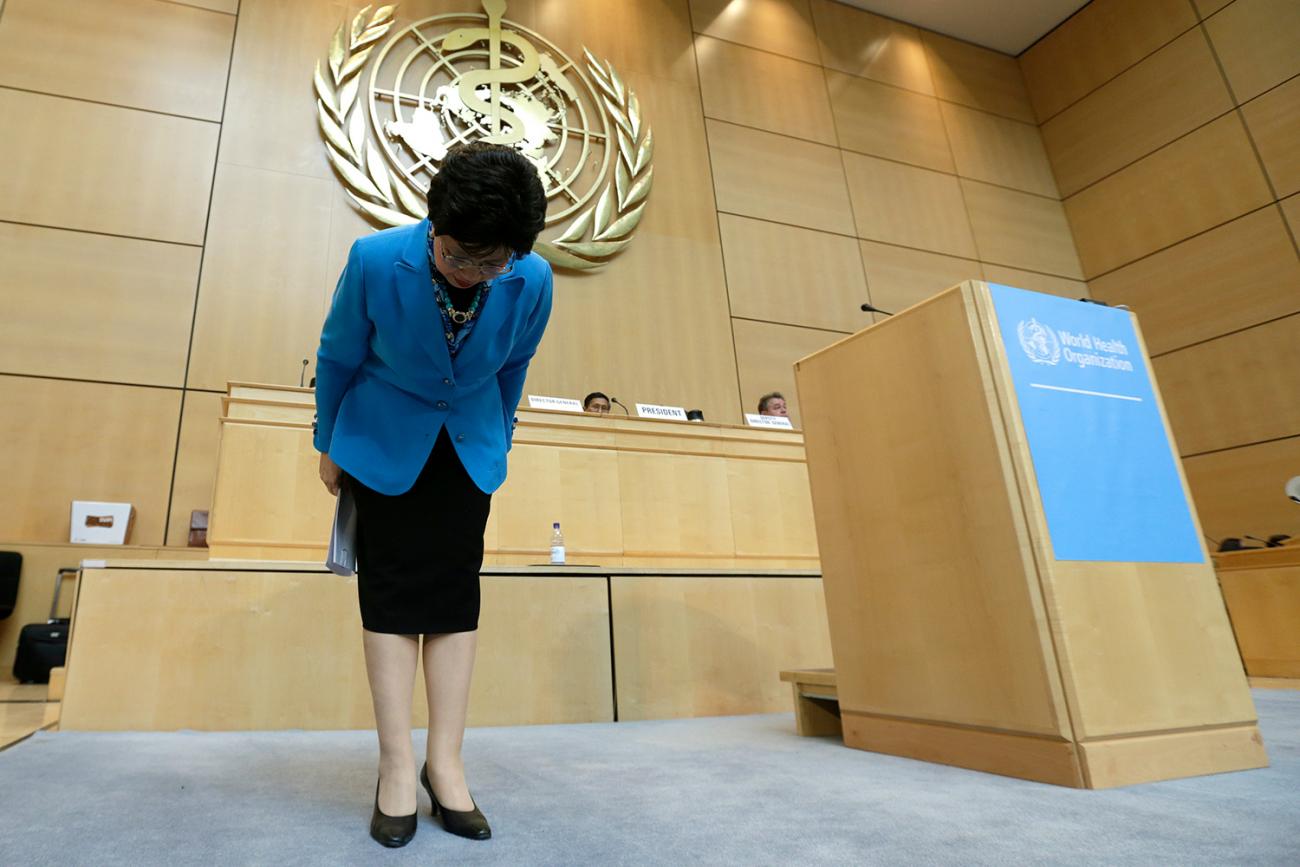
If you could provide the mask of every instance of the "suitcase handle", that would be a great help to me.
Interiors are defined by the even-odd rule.
[[[70,576],[75,579],[79,571],[77,568],[67,568],[65,567],[58,570],[50,613],[47,623],[55,623],[57,619],[58,606],[62,586],[65,579]]]

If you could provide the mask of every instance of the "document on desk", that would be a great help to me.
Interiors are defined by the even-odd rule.
[[[336,499],[336,508],[329,547],[325,565],[331,572],[343,576],[352,576],[356,569],[356,529],[357,519],[354,499],[345,481]]]

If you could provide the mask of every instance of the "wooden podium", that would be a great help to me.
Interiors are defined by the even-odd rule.
[[[1200,562],[1127,562],[1057,558],[1009,361],[988,283],[967,282],[799,361],[796,367],[845,745],[1066,786],[1097,788],[1267,766],[1255,711],[1210,560],[1199,542]],[[1150,400],[1171,450],[1163,408],[1154,389]],[[1169,478],[1188,496],[1176,452]],[[1130,363],[1148,364],[1138,333]]]

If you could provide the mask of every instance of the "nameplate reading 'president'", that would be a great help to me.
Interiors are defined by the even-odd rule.
[[[681,407],[637,403],[636,408],[639,417],[661,419],[668,419],[688,421],[685,409]]]

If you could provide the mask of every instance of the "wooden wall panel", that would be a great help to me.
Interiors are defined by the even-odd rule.
[[[734,552],[734,537],[731,530],[730,505],[726,462],[700,456],[669,455],[661,453],[620,451],[617,456],[617,473],[624,551],[630,557],[652,553],[667,556],[676,551],[683,557],[729,558]],[[663,503],[673,503],[673,508],[662,508]]]
[[[931,95],[935,93],[919,31],[914,27],[830,0],[812,0],[813,17],[820,46],[823,66]]]
[[[1183,463],[1204,534],[1216,540],[1229,536],[1255,535],[1264,538],[1273,533],[1284,533],[1300,537],[1300,508],[1284,495],[1284,485],[1288,479],[1300,473],[1300,437],[1293,436],[1283,440],[1247,446],[1184,459]]]
[[[742,7],[729,0],[689,0],[690,13],[695,32],[772,52],[812,63],[821,63],[808,0],[748,0]]]
[[[23,561],[15,610],[9,617],[0,621],[0,683],[11,682],[13,664],[22,627],[31,623],[44,622],[49,615],[58,570],[62,568],[76,568],[83,559],[127,558],[132,559],[197,559],[205,557],[206,552],[197,550],[181,550],[134,546],[94,546],[69,544],[66,540],[61,544],[0,541],[0,549],[22,553]],[[59,601],[59,616],[69,617],[75,596],[75,583],[69,579],[62,588]]]
[[[821,67],[699,35],[694,42],[699,67],[701,92],[705,116],[830,145],[836,145],[835,127]]]
[[[692,23],[688,2],[676,2],[669,4],[654,2],[609,3],[605,0],[531,0],[531,3],[517,3],[508,9],[506,17],[546,35],[573,58],[581,58],[585,46],[609,60],[638,93],[655,79],[698,89],[697,67],[691,47]],[[464,13],[463,0],[421,0],[416,8],[399,8],[399,14],[422,18],[427,7]]]
[[[61,723],[65,730],[178,730],[358,729],[374,726],[357,614],[355,578],[340,578],[321,571],[264,571],[192,569],[87,569],[79,596]],[[607,584],[601,577],[522,577],[487,574],[482,580],[483,610],[468,722],[471,726],[606,721],[613,719]],[[427,723],[423,688],[414,691],[412,722],[417,728]]]
[[[891,313],[896,313],[959,283],[971,279],[984,279],[984,271],[981,262],[867,241],[861,241],[861,256],[867,275],[871,304]]]
[[[1089,279],[1230,220],[1273,200],[1240,119],[1235,113],[1225,116],[1067,199],[1064,203],[1085,274]]]
[[[1187,0],[1093,0],[1019,57],[1030,97],[1040,122],[1045,121],[1196,24],[1197,16]]]
[[[736,319],[733,323],[743,411],[756,414],[758,400],[763,394],[778,390],[785,396],[791,420],[796,427],[800,427],[799,403],[795,385],[793,366],[796,361],[846,336],[841,333],[822,331],[785,325]]]
[[[747,558],[769,558],[771,562],[794,555],[808,557],[807,565],[814,568],[817,561],[816,531],[805,461],[769,461],[758,467],[754,461],[728,460],[727,484],[731,510],[731,522],[736,555]],[[755,565],[760,561],[748,560]]]
[[[1196,27],[1052,118],[1042,126],[1042,135],[1063,196],[1067,196],[1150,153],[1229,110],[1234,106],[1202,30]]]
[[[184,395],[180,432],[173,478],[165,544],[176,546],[187,546],[191,510],[210,510],[216,473],[220,430],[219,419],[222,413],[222,394],[189,390]]]
[[[718,210],[845,234],[853,233],[853,220],[838,151],[832,148],[710,120],[706,122]]]
[[[218,169],[207,249],[200,286],[188,386],[223,391],[228,380],[297,384],[303,358],[314,358],[323,314],[321,287],[333,284],[338,275],[325,273],[331,201],[336,192],[330,181],[222,164]]]
[[[1233,0],[1191,0],[1202,20],[1206,19],[1227,5],[1235,1]]]
[[[0,89],[0,117],[23,118],[21,123],[9,124],[0,140],[0,220],[29,223],[190,244],[202,243],[219,126],[210,123],[10,90]]]
[[[949,175],[866,156],[845,152],[843,159],[857,230],[858,237],[975,259],[976,251],[957,178]]]
[[[0,371],[33,375],[176,386],[183,384],[200,257],[200,248],[0,222],[0,305],[6,313],[0,318]]]
[[[1070,229],[1060,202],[1055,200],[963,179],[961,185],[980,257],[984,261],[1076,279],[1083,277]]]
[[[1159,381],[1169,419],[1181,454],[1191,455],[1295,435],[1300,429],[1300,391],[1296,387],[1296,375],[1300,368],[1300,313],[1174,351],[1153,360],[1153,370]]]
[[[560,521],[566,537],[567,555],[594,558],[575,562],[611,562],[622,553],[624,539],[620,497],[618,452],[608,448],[572,448],[526,442],[526,433],[518,437],[510,458],[509,476],[492,502],[492,520],[496,527],[496,542],[487,546],[501,553],[531,551],[535,562],[546,562],[552,521]]]
[[[927,31],[921,32],[936,93],[942,99],[1032,124],[1036,120],[1025,86],[1021,70],[1015,58],[995,51]]]
[[[1290,228],[1293,237],[1300,237],[1300,195],[1294,195],[1280,202],[1279,206]]]
[[[983,266],[985,281],[1055,295],[1075,300],[1093,297],[1087,283],[1057,276],[986,263]]]
[[[1215,558],[1222,596],[1230,618],[1242,661],[1249,677],[1273,677],[1300,678],[1300,631],[1294,627],[1300,622],[1300,553],[1292,548],[1257,553],[1224,554]],[[1293,679],[1290,684],[1279,682],[1277,686],[1296,686]]]
[[[239,0],[171,0],[181,4],[209,10],[221,12],[233,15],[237,14],[239,7]]]
[[[956,171],[938,102],[932,97],[831,70],[825,72],[840,148],[947,172]]]
[[[828,667],[832,663],[821,580],[804,578],[673,578],[617,576],[610,580],[619,719],[630,720],[785,711],[790,699],[789,688],[776,677],[782,668]]]
[[[1139,316],[1149,353],[1156,355],[1300,310],[1300,262],[1278,210],[1270,206],[1146,257],[1091,282],[1093,296],[1110,304],[1126,304]]]
[[[234,43],[220,157],[222,162],[330,179],[334,174],[325,155],[311,96],[311,73],[318,61],[324,64],[332,34],[345,18],[346,11],[342,0],[241,0],[238,29]]]
[[[8,0],[0,28],[0,85],[192,117],[212,121],[221,119],[235,18],[188,6],[149,0],[98,0],[92,4],[75,0]]]
[[[470,696],[468,725],[523,725],[543,721],[613,721],[612,654],[610,647],[608,589],[598,577],[558,577],[539,580],[534,577],[491,575],[482,577],[482,610],[479,642]]]
[[[596,388],[624,400],[698,406],[712,422],[740,422],[734,357],[708,147],[698,88],[650,79],[636,82],[645,118],[654,124],[656,183],[634,243],[607,268],[593,274],[557,274],[555,303],[547,333],[529,371],[526,392],[580,397]],[[823,151],[822,147],[756,131],[755,136]],[[790,219],[779,199],[771,205],[779,219]]]
[[[858,308],[869,297],[856,241],[850,237],[828,234],[720,213],[719,218],[732,316],[848,332],[870,323],[869,315]]]
[[[1205,26],[1238,103],[1244,103],[1300,72],[1300,5],[1292,0],[1237,0],[1206,22]]]
[[[1300,191],[1300,77],[1297,77],[1242,106],[1242,113],[1277,196],[1283,198]]]
[[[7,445],[0,453],[0,477],[6,478],[6,496],[0,499],[0,538],[41,542],[66,542],[69,537],[69,512],[72,499],[134,503],[137,512],[130,543],[155,546],[162,543],[181,397],[181,391],[0,375],[0,441]]]
[[[951,144],[957,172],[961,176],[1058,199],[1057,188],[1038,127],[950,103],[942,103],[942,114]]]

